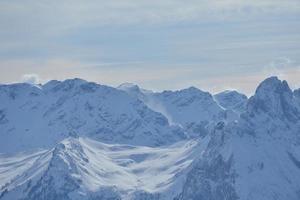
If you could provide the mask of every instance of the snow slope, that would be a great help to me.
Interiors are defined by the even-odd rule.
[[[111,144],[106,144],[86,138],[67,138],[50,151],[44,151],[33,154],[25,154],[12,156],[0,155],[0,177],[6,177],[0,180],[0,199],[58,199],[91,199],[95,198],[106,199],[115,199],[119,198],[126,199],[143,199],[143,197],[157,196],[161,199],[171,199],[178,194],[182,185],[187,169],[193,161],[198,157],[205,147],[205,140],[200,144],[196,141],[179,142],[167,147],[147,147]]]

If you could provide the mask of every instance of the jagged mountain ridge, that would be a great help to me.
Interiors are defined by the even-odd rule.
[[[5,155],[0,156],[0,177],[8,177],[1,182],[2,187],[0,195],[0,199],[12,199],[19,195],[26,199],[125,199],[157,199],[189,200],[208,199],[214,200],[259,199],[277,199],[281,200],[290,199],[295,200],[300,198],[300,109],[297,91],[292,92],[286,81],[281,81],[276,77],[270,77],[261,83],[254,94],[239,113],[229,107],[225,108],[215,101],[213,96],[194,88],[189,88],[182,91],[155,93],[141,90],[136,86],[133,94],[131,90],[126,91],[132,99],[140,100],[149,109],[154,108],[149,102],[149,96],[167,94],[160,105],[167,105],[174,110],[171,116],[180,119],[180,109],[187,114],[191,111],[189,120],[197,120],[198,111],[199,102],[204,102],[207,109],[216,105],[218,111],[226,114],[216,118],[210,116],[199,116],[200,121],[207,118],[211,125],[204,134],[192,135],[187,126],[183,123],[185,119],[177,122],[181,129],[187,132],[187,137],[194,136],[192,141],[186,141],[184,137],[176,139],[165,146],[150,147],[109,144],[104,144],[93,139],[104,141],[98,137],[91,139],[79,137],[75,135],[59,144],[53,150],[40,151],[32,155],[32,161],[24,159],[28,166],[38,160],[39,169],[35,174],[28,168],[20,169],[21,174],[27,174],[21,177],[9,175],[7,171],[11,171],[21,165],[14,160],[19,157]],[[162,113],[169,121],[169,116],[162,109]],[[13,164],[9,167],[7,160],[11,160]],[[109,167],[102,171],[108,161]],[[102,180],[114,180],[114,183]],[[126,85],[127,90],[132,85]],[[235,102],[233,97],[229,102]],[[61,174],[57,178],[54,174]],[[197,142],[192,142],[197,137]],[[232,115],[228,117],[230,110]]]
[[[179,199],[229,199],[233,200],[240,199],[299,199],[300,195],[300,163],[300,128],[299,107],[294,103],[295,97],[285,81],[280,81],[275,77],[271,77],[262,82],[257,89],[255,95],[249,99],[246,110],[241,116],[238,122],[232,122],[227,125],[221,121],[211,133],[211,139],[205,152],[202,159],[194,164],[195,165],[188,175],[182,192]]]
[[[114,143],[126,143],[131,144],[155,146],[173,142],[185,138],[183,131],[178,127],[169,125],[167,120],[162,114],[153,111],[146,106],[139,100],[130,96],[126,93],[114,88],[93,83],[78,79],[72,79],[61,82],[59,81],[51,81],[39,87],[27,84],[0,85],[0,95],[1,105],[0,109],[1,121],[0,125],[1,131],[0,151],[2,152],[26,150],[26,148],[37,148],[50,147],[70,135],[76,134],[94,137],[102,141]],[[9,145],[17,140],[14,149]]]
[[[209,92],[205,92],[197,88],[193,87],[187,88],[182,90],[174,91],[153,92],[141,89],[137,85],[131,84],[126,84],[126,88],[122,85],[117,88],[126,91],[130,95],[135,97],[139,99],[145,103],[151,109],[161,113],[165,116],[171,124],[180,125],[187,133],[189,137],[204,137],[218,121],[232,121],[238,118],[238,114],[234,110],[230,108],[226,109],[221,106],[215,101],[213,96]]]

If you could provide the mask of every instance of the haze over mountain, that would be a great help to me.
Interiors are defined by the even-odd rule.
[[[59,199],[74,200],[78,199],[127,200],[196,200],[204,199],[215,200],[265,200],[296,200],[300,199],[300,89],[292,91],[286,81],[282,81],[275,77],[270,77],[260,83],[254,95],[250,98],[236,91],[225,91],[214,95],[194,87],[176,91],[153,92],[143,89],[136,85],[127,83],[115,88],[79,79],[71,79],[63,81],[51,81],[43,85],[39,85],[23,83],[0,85],[0,199],[7,200],[52,200]]]

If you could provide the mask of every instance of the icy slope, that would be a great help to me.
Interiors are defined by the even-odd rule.
[[[44,85],[39,87],[27,84],[0,85],[0,152],[11,152],[29,149],[44,148],[53,147],[54,144],[71,135],[87,135],[102,141],[113,143],[122,143],[139,145],[154,146],[171,143],[182,139],[186,137],[179,127],[170,126],[166,118],[161,114],[153,111],[147,107],[144,103],[122,91],[109,87],[88,82],[78,79],[72,79],[61,82],[59,81],[51,81]]]
[[[161,199],[171,199],[177,195],[182,185],[186,173],[193,160],[198,157],[206,146],[205,140],[200,144],[195,141],[180,142],[168,147],[144,147],[120,145],[113,145],[101,143],[87,138],[68,138],[61,143],[54,149],[50,151],[27,155],[8,156],[2,155],[0,158],[0,177],[6,177],[0,181],[1,188],[0,193],[0,199],[67,199],[94,199],[98,198],[103,199],[141,199],[151,197],[158,197]],[[16,178],[16,174],[23,174],[23,175]]]

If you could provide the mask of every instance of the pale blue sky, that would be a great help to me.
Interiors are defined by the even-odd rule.
[[[251,94],[259,81],[267,76],[276,75],[288,80],[292,87],[300,87],[300,0],[287,0],[283,1],[273,0],[221,0],[216,1],[200,0],[196,1],[162,0],[140,0],[104,1],[54,0],[50,1],[20,0],[1,0],[0,5],[0,82],[4,83],[21,81],[23,76],[27,77],[31,74],[36,74],[42,82],[52,79],[62,79],[78,77],[104,84],[115,86],[124,82],[134,82],[146,88],[155,90],[170,89],[179,89],[193,85],[202,89],[216,92],[225,89],[237,89],[246,93]]]

